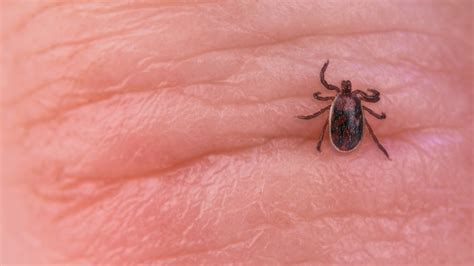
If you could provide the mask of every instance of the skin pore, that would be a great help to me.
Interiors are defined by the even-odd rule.
[[[274,0],[243,1],[160,1],[69,2],[65,1],[3,1],[1,50],[2,178],[2,263],[105,263],[218,264],[236,262],[252,264],[321,263],[440,263],[451,264],[472,262],[473,195],[472,118],[473,29],[471,1],[281,1],[276,5]],[[332,60],[325,79],[334,84],[351,79],[353,90],[373,88],[382,92],[378,104],[364,103],[376,112],[388,114],[385,121],[366,116],[393,161],[387,160],[366,132],[357,151],[345,154],[333,150],[326,135],[319,154],[314,148],[327,115],[308,121],[295,119],[295,115],[309,114],[329,104],[312,100],[312,93],[321,90],[321,96],[334,96],[334,92],[324,89],[319,80],[319,72],[326,59]]]

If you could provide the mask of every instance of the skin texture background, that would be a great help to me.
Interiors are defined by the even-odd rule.
[[[98,2],[2,1],[1,61],[2,169],[2,263],[105,263],[214,264],[236,262],[251,264],[324,263],[370,263],[455,264],[472,262],[473,196],[473,130],[472,99],[473,48],[472,1],[246,1],[104,1]],[[307,122],[293,118],[297,115],[311,114],[328,104],[311,100],[312,92],[322,91],[322,96],[334,95],[319,83],[319,70],[327,59],[331,60],[325,79],[339,87],[341,79],[351,79],[354,89],[377,88],[381,93],[381,102],[365,105],[388,116],[386,120],[368,119],[393,160],[388,161],[366,133],[358,150],[347,154],[338,153],[329,145],[327,133],[320,155],[314,148],[327,115]]]

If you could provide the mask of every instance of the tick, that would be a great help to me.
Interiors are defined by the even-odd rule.
[[[317,150],[321,153],[321,144],[323,140],[326,129],[329,124],[329,131],[331,143],[335,149],[341,152],[349,152],[355,150],[359,145],[363,135],[365,123],[370,134],[380,150],[384,153],[387,158],[390,159],[389,154],[377,138],[372,128],[365,117],[363,111],[367,112],[378,119],[386,119],[385,113],[378,114],[367,107],[362,105],[361,101],[375,103],[380,100],[380,92],[374,89],[368,89],[369,94],[360,90],[352,90],[351,80],[343,80],[341,83],[341,88],[330,84],[325,80],[324,75],[330,61],[327,61],[323,66],[320,73],[320,80],[324,87],[329,90],[336,91],[336,96],[330,96],[326,97],[320,96],[320,91],[313,94],[314,99],[322,101],[332,101],[332,104],[325,107],[311,115],[307,115],[297,116],[297,118],[307,120],[315,118],[329,110],[329,117],[323,126],[317,146]]]

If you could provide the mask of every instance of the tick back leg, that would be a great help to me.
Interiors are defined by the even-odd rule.
[[[318,116],[326,111],[330,109],[331,105],[327,106],[323,108],[317,112],[311,115],[303,115],[297,116],[297,118],[307,120],[312,119]]]
[[[318,96],[322,93],[320,92],[316,92],[313,94],[313,98],[317,100],[324,101],[333,100],[336,98],[332,96],[328,97]]]
[[[323,126],[320,136],[320,138],[317,144],[317,145],[316,149],[317,147],[318,152],[321,152],[321,145],[324,138],[325,133],[328,125],[329,120],[328,118]]]
[[[327,83],[324,77],[324,75],[329,63],[329,59],[323,66],[320,73],[320,80],[323,85],[329,90],[334,90],[339,93],[340,91],[340,90],[337,86]]]
[[[388,153],[381,143],[380,143],[375,134],[373,130],[369,124],[366,118],[365,120],[365,124],[366,124],[370,134],[380,150],[384,153],[386,157],[390,160],[389,154]]]
[[[385,113],[382,112],[381,114],[378,114],[372,110],[367,107],[363,106],[362,106],[364,110],[365,110],[370,114],[378,119],[385,119],[386,117]]]

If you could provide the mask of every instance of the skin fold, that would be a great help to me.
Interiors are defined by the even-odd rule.
[[[2,186],[2,263],[218,264],[238,262],[246,264],[334,263],[465,264],[473,261],[473,142],[473,82],[472,1],[277,1],[162,1],[54,1],[3,1],[1,41]],[[311,114],[331,103],[314,101],[311,94],[321,90],[321,96],[335,96],[334,92],[324,89],[319,80],[319,72],[326,59],[331,60],[325,78],[337,87],[344,78],[352,81],[353,89],[375,88],[381,92],[380,102],[362,104],[388,116],[384,121],[365,114],[392,160],[387,160],[365,130],[361,145],[352,153],[339,153],[330,145],[327,132],[319,154],[315,147],[328,112],[308,122],[294,116]]]

